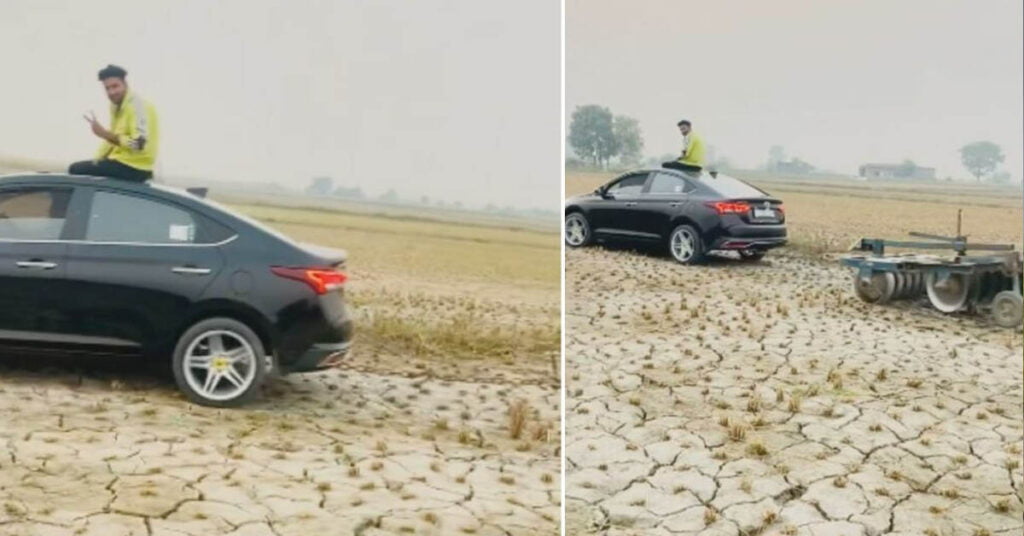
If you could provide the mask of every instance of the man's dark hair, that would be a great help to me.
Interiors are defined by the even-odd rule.
[[[99,71],[98,78],[101,81],[110,78],[119,78],[124,80],[127,74],[127,73],[122,67],[110,64]]]
[[[677,126],[681,126],[685,125],[689,127],[692,126],[691,122],[690,121],[686,119],[681,119],[677,124]]]

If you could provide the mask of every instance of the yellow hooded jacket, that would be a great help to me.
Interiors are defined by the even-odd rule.
[[[104,140],[97,152],[96,159],[108,159],[117,161],[136,169],[147,171],[153,170],[159,144],[159,131],[157,115],[154,106],[130,90],[128,90],[120,105],[111,104],[111,124],[109,128],[120,142],[116,145]]]

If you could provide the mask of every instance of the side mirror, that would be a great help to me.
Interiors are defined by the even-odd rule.
[[[608,198],[609,196],[606,189],[604,187],[600,187],[594,190],[594,194],[602,198]]]

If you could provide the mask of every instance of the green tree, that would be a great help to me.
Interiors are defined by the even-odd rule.
[[[640,127],[637,119],[622,115],[614,116],[613,125],[613,132],[616,143],[617,153],[622,163],[628,165],[635,165],[641,160],[644,144]]]
[[[608,108],[595,105],[578,106],[573,112],[570,123],[568,141],[574,152],[580,157],[589,161],[595,166],[604,166],[616,154],[617,143],[613,128],[613,115]]]
[[[978,141],[963,146],[960,151],[963,165],[980,182],[982,176],[990,174],[996,169],[998,165],[1004,161],[1005,157],[998,145],[989,141]]]
[[[915,162],[910,159],[905,159],[899,166],[898,175],[902,177],[911,177],[914,173],[917,167]]]
[[[311,184],[307,187],[305,191],[307,195],[326,196],[330,195],[333,189],[333,179],[329,177],[317,177],[311,180]]]

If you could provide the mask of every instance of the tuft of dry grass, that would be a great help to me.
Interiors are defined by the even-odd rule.
[[[511,404],[508,409],[508,429],[510,438],[516,440],[520,439],[525,428],[530,415],[531,409],[528,403],[525,399],[519,399]]]

